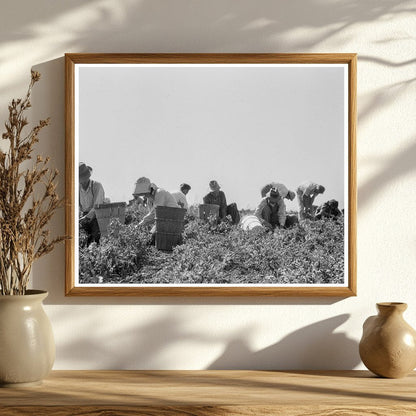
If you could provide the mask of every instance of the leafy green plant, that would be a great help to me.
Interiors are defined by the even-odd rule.
[[[182,244],[175,247],[172,253],[164,253],[146,244],[149,238],[147,232],[136,227],[134,223],[121,227],[119,233],[110,235],[99,247],[92,244],[88,256],[90,262],[84,269],[106,277],[104,281],[116,283],[135,283],[158,284],[176,283],[207,284],[315,284],[342,283],[344,276],[344,241],[343,218],[337,220],[303,221],[291,229],[279,229],[272,233],[250,233],[226,221],[218,223],[215,219],[203,221],[190,214],[186,219]]]
[[[122,280],[127,276],[133,275],[136,271],[142,267],[146,260],[148,234],[138,226],[136,222],[128,225],[121,225],[118,221],[114,221],[109,226],[109,231],[108,236],[102,237],[99,247],[95,242],[87,247],[81,248],[79,252],[79,266],[80,274],[79,278],[81,283],[95,283],[100,282],[104,283],[108,282],[115,283]]]

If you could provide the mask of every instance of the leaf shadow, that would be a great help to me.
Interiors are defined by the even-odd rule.
[[[272,345],[254,352],[249,346],[247,338],[237,338],[230,341],[225,348],[223,354],[210,364],[206,369],[253,369],[260,370],[264,369],[287,370],[301,369],[305,370],[312,369],[330,369],[334,370],[338,369],[353,368],[361,362],[358,352],[358,343],[342,332],[335,332],[336,328],[345,323],[349,318],[350,314],[342,314],[312,324],[299,329],[286,336],[281,340]]]

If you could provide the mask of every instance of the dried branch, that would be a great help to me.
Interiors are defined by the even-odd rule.
[[[31,168],[22,169],[22,164],[32,159],[35,144],[39,141],[39,132],[50,123],[50,119],[42,120],[24,135],[25,127],[29,124],[24,114],[27,109],[31,107],[30,99],[33,86],[40,78],[40,74],[35,71],[31,71],[31,79],[26,96],[22,99],[12,100],[9,106],[9,117],[5,124],[5,131],[2,135],[3,140],[8,140],[10,144],[7,152],[0,152],[0,295],[13,295],[24,294],[28,285],[31,268],[34,261],[40,257],[52,251],[56,244],[64,240],[66,236],[61,236],[51,239],[49,231],[46,227],[57,209],[63,205],[63,199],[59,198],[56,191],[58,171],[49,169],[49,157],[44,158],[38,155]],[[38,198],[34,197],[36,187]]]

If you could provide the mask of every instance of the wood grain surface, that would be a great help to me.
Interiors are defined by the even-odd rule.
[[[234,371],[54,371],[39,387],[0,389],[0,415],[101,415],[193,415],[197,416],[216,415],[236,415],[240,416],[277,415],[299,416],[318,415],[377,415],[416,415],[416,372],[403,379],[385,379],[376,377],[366,371],[306,371],[302,372],[266,371]]]

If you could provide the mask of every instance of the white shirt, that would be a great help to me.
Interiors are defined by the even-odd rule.
[[[143,225],[148,224],[154,222],[156,213],[155,208],[158,206],[162,206],[180,208],[177,203],[174,197],[167,191],[163,189],[159,188],[156,189],[154,198],[150,212],[143,218],[139,225]]]
[[[171,194],[175,199],[178,205],[183,208],[187,210],[188,210],[188,205],[187,201],[186,196],[181,190],[177,191],[170,192]]]
[[[95,213],[94,206],[104,203],[105,195],[103,187],[100,183],[96,181],[90,180],[87,189],[84,189],[80,183],[79,188],[79,209],[81,213],[86,213],[86,217],[91,219],[95,217]]]
[[[298,186],[297,191],[298,194],[305,195],[309,197],[312,197],[318,194],[318,191],[319,185],[313,182],[307,181]]]

